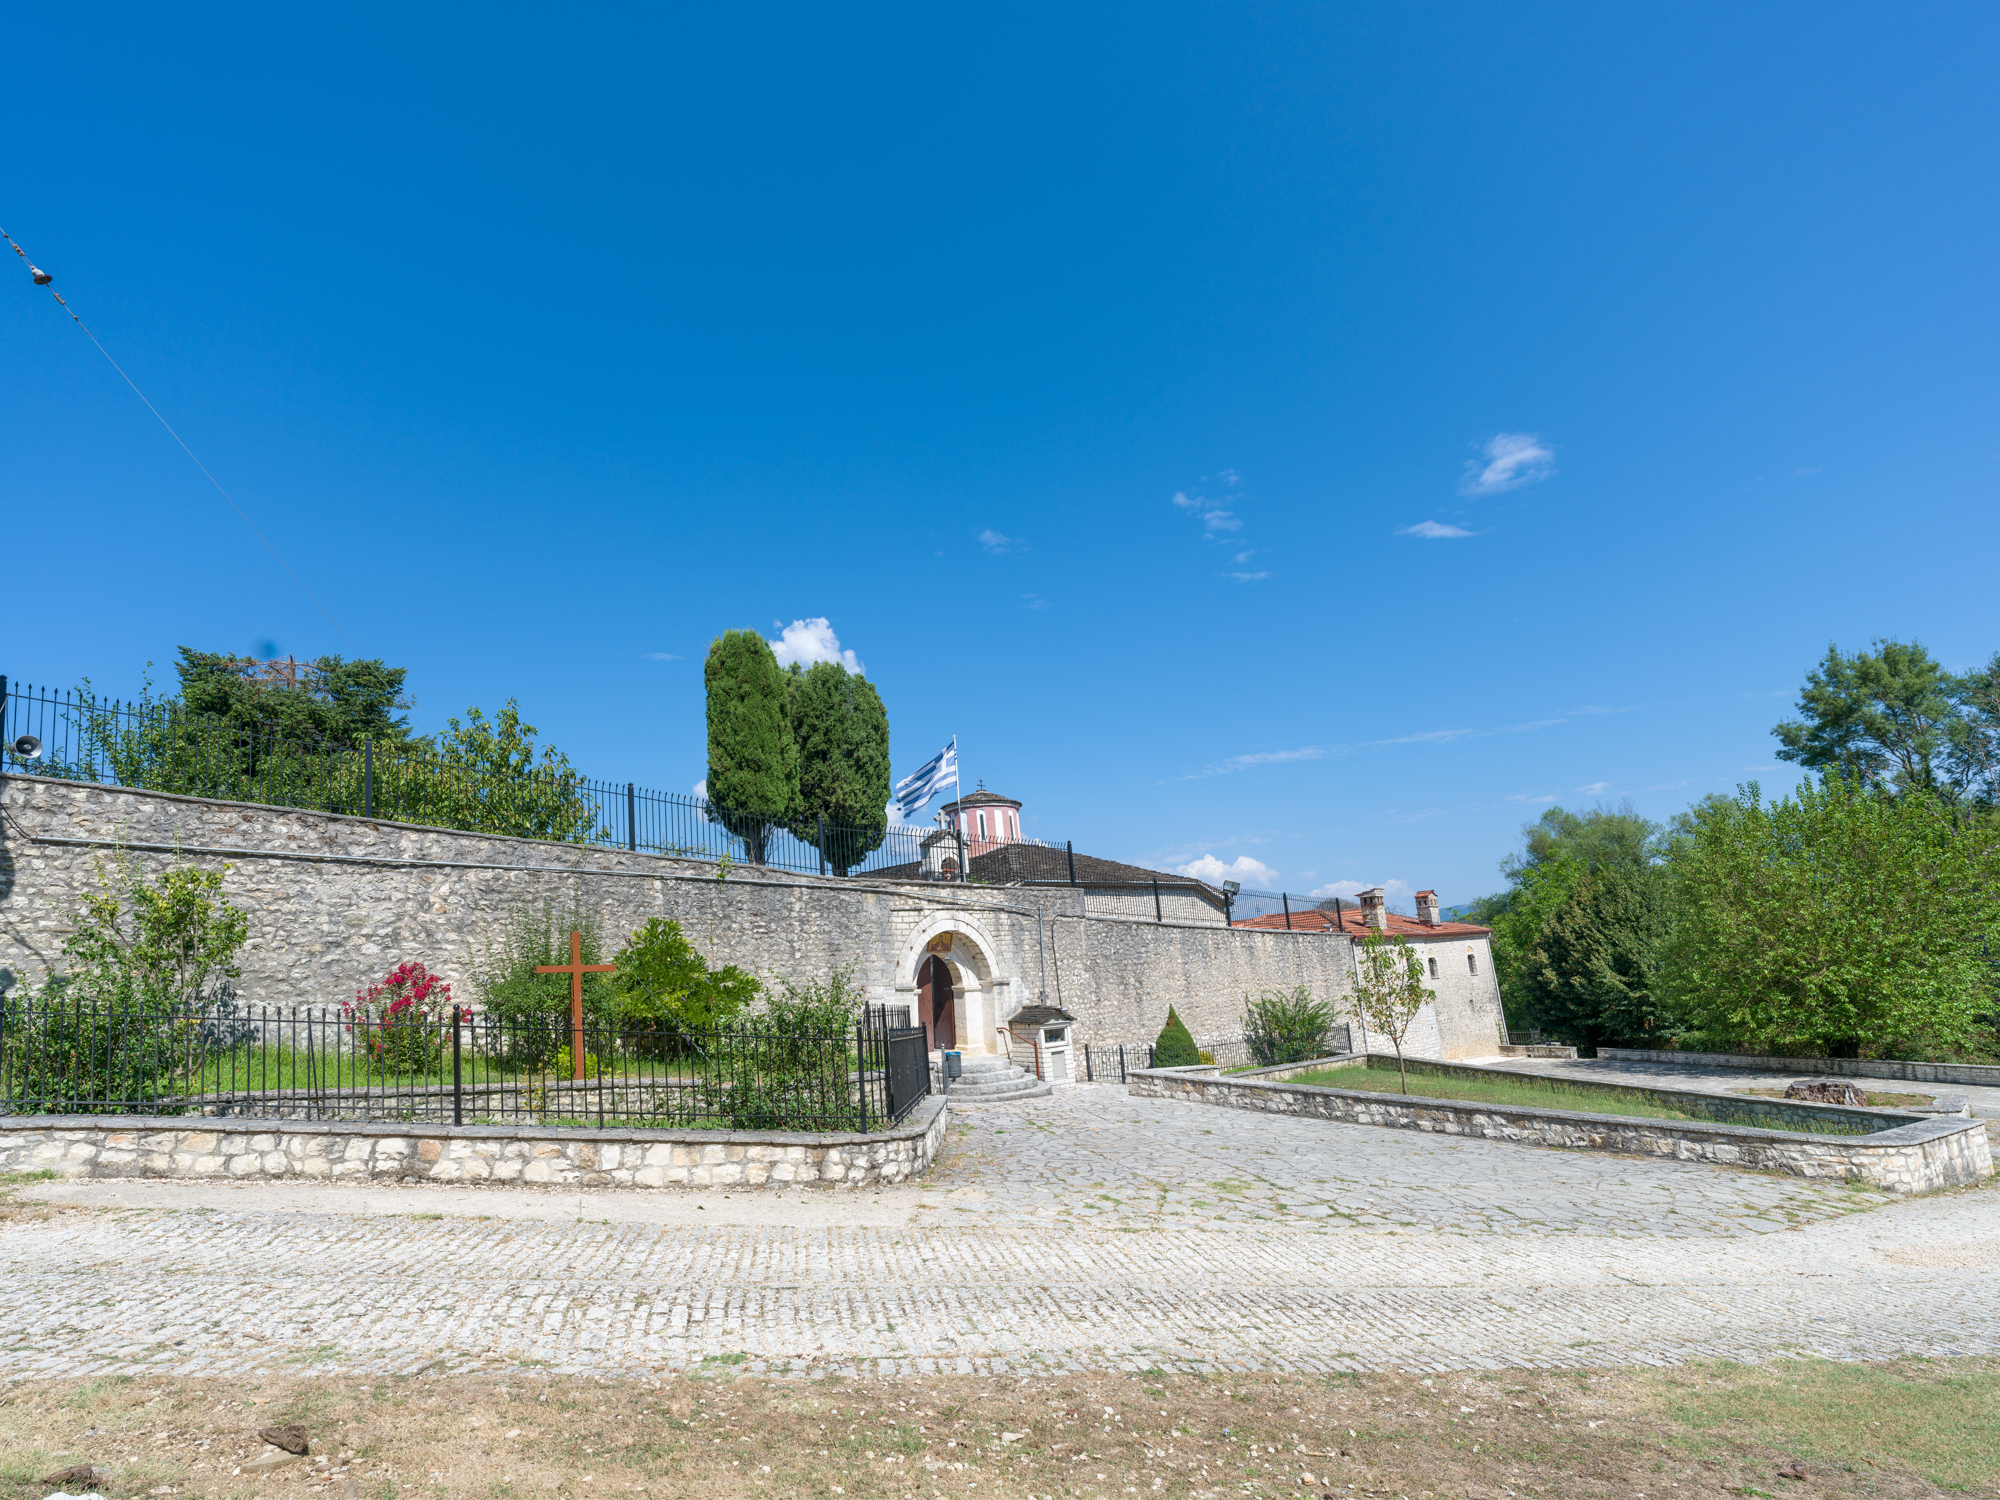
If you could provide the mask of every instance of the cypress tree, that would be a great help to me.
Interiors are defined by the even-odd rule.
[[[1154,1047],[1153,1066],[1163,1068],[1195,1065],[1203,1061],[1190,1033],[1171,1006],[1168,1018]]]
[[[707,703],[709,817],[743,840],[749,862],[762,865],[771,831],[790,822],[798,806],[798,758],[790,723],[788,682],[767,641],[755,631],[727,631],[711,645],[704,669]]]
[[[837,663],[822,661],[804,670],[795,665],[789,673],[792,733],[799,755],[799,804],[792,831],[804,842],[818,845],[831,866],[843,875],[884,841],[891,784],[886,712],[872,684]]]

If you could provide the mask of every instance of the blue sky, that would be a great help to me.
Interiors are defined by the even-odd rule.
[[[1024,800],[1030,830],[1102,854],[1316,891],[1387,881],[1472,898],[1542,807],[1627,798],[1655,817],[1753,776],[1784,784],[1769,730],[1826,644],[1915,636],[1958,667],[1994,652],[1996,127],[1999,15],[1979,5],[1396,5],[725,9],[107,7],[64,13],[64,44],[12,47],[0,66],[10,113],[1,219],[319,598],[318,611],[10,254],[0,287],[7,399],[0,407],[13,603],[0,672],[127,691],[177,647],[378,655],[409,668],[421,726],[508,698],[592,775],[685,790],[703,775],[701,657],[720,630],[822,620],[884,692],[899,776],[957,732],[968,775]]]

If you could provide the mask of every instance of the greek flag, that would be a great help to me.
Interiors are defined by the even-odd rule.
[[[896,784],[893,795],[899,816],[904,819],[921,810],[938,793],[948,787],[956,790],[958,780],[955,738],[916,773]]]

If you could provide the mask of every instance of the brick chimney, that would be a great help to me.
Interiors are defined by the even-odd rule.
[[[1416,891],[1415,900],[1418,919],[1426,925],[1435,926],[1439,923],[1439,906],[1437,894],[1434,890]]]
[[[1387,927],[1386,916],[1386,901],[1384,888],[1363,889],[1359,894],[1364,923],[1378,931],[1385,931]]]

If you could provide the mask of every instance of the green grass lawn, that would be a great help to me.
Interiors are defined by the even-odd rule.
[[[1487,1077],[1409,1072],[1406,1085],[1394,1064],[1371,1063],[1364,1067],[1319,1070],[1293,1076],[1283,1082],[1529,1108],[1557,1109],[1622,1116],[1716,1123],[1748,1124],[1799,1133],[1865,1134],[1871,1131],[1831,1116],[1816,1128],[1731,1118],[1730,1100],[1718,1098],[1714,1114],[1695,1113],[1653,1100],[1635,1091],[1611,1087],[1583,1085],[1531,1075],[1497,1074]]]

